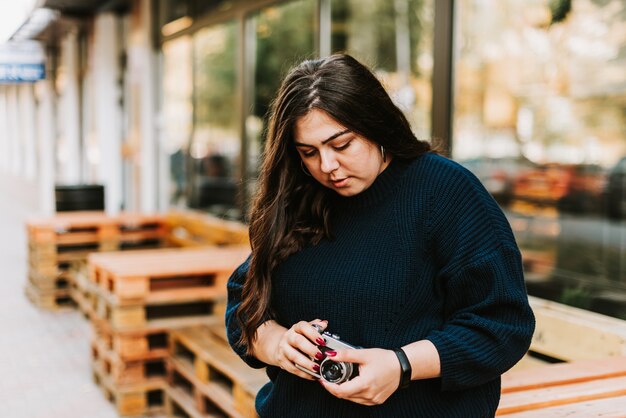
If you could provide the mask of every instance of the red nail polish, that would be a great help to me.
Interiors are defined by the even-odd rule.
[[[330,357],[334,357],[337,353],[337,352],[329,350],[330,351],[326,351],[325,354]]]
[[[319,372],[320,370],[320,366],[316,364],[317,365],[315,365],[312,367],[315,372]]]
[[[318,360],[323,360],[325,356],[321,353],[319,352],[315,354],[315,358]]]
[[[325,340],[320,337],[315,340],[317,344],[321,346],[325,346],[326,344]]]

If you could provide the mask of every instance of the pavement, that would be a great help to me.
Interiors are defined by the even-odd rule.
[[[92,379],[90,349],[91,326],[78,310],[71,309],[55,312],[40,310],[30,303],[23,292],[27,277],[27,245],[25,223],[29,216],[38,216],[37,191],[34,185],[19,179],[12,178],[3,173],[0,177],[0,264],[2,271],[0,282],[0,328],[2,332],[0,339],[0,418],[114,418],[118,416],[114,407],[104,396]]]

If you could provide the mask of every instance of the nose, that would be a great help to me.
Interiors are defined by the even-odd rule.
[[[329,150],[329,151],[319,153],[321,158],[320,164],[320,168],[323,173],[328,174],[334,171],[339,167],[339,163],[335,156],[333,152]]]

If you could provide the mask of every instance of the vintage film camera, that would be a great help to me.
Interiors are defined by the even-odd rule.
[[[339,384],[358,376],[358,365],[353,363],[343,362],[338,362],[329,357],[325,357],[323,360],[311,359],[320,365],[320,370],[319,374],[295,364],[297,368],[319,379],[322,379],[328,382]],[[341,341],[338,335],[323,331],[322,336],[326,343],[324,346],[318,345],[318,349],[323,353],[327,351],[334,351],[344,349],[356,349],[360,348]],[[320,332],[321,328],[316,325],[312,325]]]

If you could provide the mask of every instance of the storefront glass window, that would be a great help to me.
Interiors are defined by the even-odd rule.
[[[226,23],[202,29],[195,33],[193,39],[193,90],[194,104],[193,130],[190,148],[189,172],[189,207],[207,210],[222,217],[239,218],[241,214],[238,209],[237,191],[240,175],[240,164],[239,160],[241,140],[238,128],[239,119],[237,93],[237,53],[238,45],[236,23],[232,21]]]
[[[164,99],[162,105],[164,121],[163,125],[163,147],[169,158],[170,184],[169,188],[170,204],[175,205],[184,204],[187,185],[187,162],[189,154],[189,141],[191,136],[193,119],[192,90],[192,48],[191,37],[184,36],[167,42],[163,43],[163,91]]]
[[[399,107],[404,111],[419,139],[429,139],[431,135],[430,121],[431,117],[432,90],[431,81],[433,62],[433,42],[434,0],[333,0],[331,4],[332,22],[331,47],[333,52],[347,52],[374,68]]]
[[[453,157],[475,173],[499,202],[509,218],[523,253],[528,289],[531,294],[626,319],[626,51],[626,2],[613,0],[462,0],[457,2],[454,120]]]
[[[254,192],[263,145],[263,137],[265,118],[270,103],[278,90],[281,79],[291,67],[304,59],[316,57],[315,48],[315,22],[316,2],[311,0],[301,0],[266,8],[253,16],[248,20],[249,48],[247,55],[251,61],[246,70],[253,81],[249,92],[251,113],[246,117],[247,153],[247,170],[250,180],[247,184],[249,194]]]

